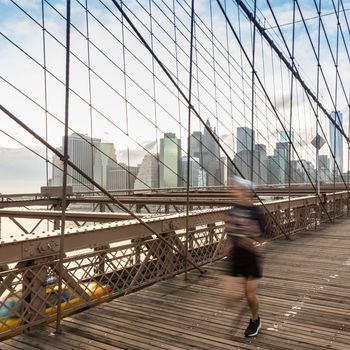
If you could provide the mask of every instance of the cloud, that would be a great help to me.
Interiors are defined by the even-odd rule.
[[[134,165],[139,164],[141,163],[143,158],[147,152],[148,151],[155,156],[156,156],[156,149],[157,141],[146,141],[142,143],[143,148],[140,147],[138,148],[122,149],[117,152],[117,158],[118,162],[123,162],[127,164],[128,164],[128,158],[130,161],[130,165]]]
[[[78,30],[72,28],[71,87],[74,91],[70,96],[70,127],[77,132],[104,138],[116,146],[118,160],[126,162],[128,155],[132,161],[140,162],[146,152],[142,147],[155,154],[157,142],[163,133],[170,130],[183,138],[184,147],[187,124],[187,106],[174,87],[127,25],[121,30],[120,15],[111,2],[90,2],[89,31],[90,43],[88,56],[86,33],[85,10],[77,3],[73,1],[72,22]],[[193,88],[193,100],[203,119],[209,118],[212,125],[218,126],[218,135],[227,135],[238,126],[249,123],[251,116],[251,69],[244,58],[241,64],[241,51],[229,28],[226,38],[226,23],[217,6],[213,1],[213,15],[214,42],[217,47],[213,48],[208,1],[201,0],[196,3],[196,47]],[[65,49],[51,34],[65,45],[65,23],[61,16],[46,4],[45,9],[46,37],[47,90],[48,109],[58,120],[49,115],[47,120],[45,111],[30,101],[4,81],[0,80],[1,103],[44,138],[46,138],[46,120],[48,124],[47,140],[55,146],[61,145],[63,132],[64,106],[64,86],[65,72]],[[152,11],[155,16],[152,21],[153,36],[147,31],[151,24],[148,12],[149,2],[142,2],[144,9],[135,2],[125,2],[135,13],[132,20],[186,94],[188,94],[189,40],[189,29],[188,2],[176,2],[176,27],[170,22],[172,5],[165,6],[166,2],[152,2]],[[45,102],[44,70],[5,39],[0,36],[0,75],[44,108]],[[256,68],[272,100],[285,120],[289,119],[289,104],[290,74],[264,41],[257,38]],[[43,65],[42,29],[33,22],[9,1],[0,0],[3,8],[7,7],[9,16],[0,19],[0,30]],[[296,60],[303,68],[301,75],[315,91],[317,68],[303,25],[297,25]],[[258,124],[257,132],[264,141],[273,132],[282,128],[275,116],[265,105],[265,98],[256,83],[255,87]],[[300,137],[304,137],[303,129],[310,128],[315,119],[310,108],[302,108],[302,100],[306,98],[299,87],[293,98],[293,126]],[[241,14],[239,23],[236,4],[228,2],[228,13],[237,32],[241,30],[243,45],[251,58],[251,23]],[[0,114],[1,128],[28,145],[37,144],[31,136],[24,132],[4,115]],[[330,90],[334,91],[334,67],[323,37],[322,42],[322,64]],[[277,2],[274,6],[279,23],[287,23],[292,19],[292,3]],[[21,5],[41,23],[40,1],[21,0]],[[330,36],[334,38],[334,16],[323,17]],[[328,110],[332,110],[325,84],[321,83],[322,101]],[[302,5],[306,18],[315,15],[315,9],[306,3]],[[269,33],[288,56],[277,31]],[[317,21],[309,21],[308,25],[313,38],[317,29]],[[65,11],[64,1],[55,2],[54,7],[64,15]],[[340,70],[349,65],[343,51],[340,57]],[[10,147],[17,145],[0,137],[0,145]],[[271,25],[273,21],[268,8],[261,9]],[[342,107],[348,105],[340,95],[338,105]],[[291,38],[290,28],[286,27],[283,32],[287,34],[287,41]],[[349,68],[341,71],[343,77],[350,76]],[[231,57],[228,63],[226,49],[228,45]],[[89,59],[91,66],[90,76],[86,65]],[[89,83],[92,88],[90,109]],[[322,122],[325,126],[328,120],[322,115]],[[200,129],[199,122],[195,120],[196,129]],[[176,33],[177,46],[172,42]],[[224,136],[223,141],[229,143],[229,139]],[[217,62],[213,64],[212,52]],[[274,146],[275,138],[269,141]]]
[[[0,148],[0,193],[17,193],[36,192],[40,192],[40,187],[46,185],[46,168],[45,161],[40,158],[27,149],[21,148],[14,149]],[[45,148],[37,148],[34,150],[45,157]]]

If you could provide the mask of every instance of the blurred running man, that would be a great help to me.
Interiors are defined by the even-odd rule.
[[[225,253],[228,257],[229,265],[230,285],[233,291],[232,298],[239,300],[246,297],[251,314],[251,318],[248,326],[245,332],[245,337],[252,337],[258,335],[261,325],[259,314],[259,302],[256,292],[259,280],[262,278],[262,261],[261,249],[264,243],[264,215],[261,209],[253,204],[253,184],[249,181],[235,176],[232,180],[232,193],[234,206],[229,211],[225,221],[225,230],[227,237],[225,244]]]

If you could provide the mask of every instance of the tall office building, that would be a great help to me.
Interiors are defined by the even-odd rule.
[[[202,187],[207,186],[206,179],[207,181],[207,174],[202,168],[199,163],[199,159],[197,158],[190,158],[190,166],[189,183],[191,187]],[[187,173],[188,157],[183,155],[182,160],[182,166],[183,182],[182,186],[186,186],[187,184]]]
[[[315,181],[316,179],[316,170],[314,164],[310,161],[306,160],[302,160],[302,163],[305,169],[305,171],[303,168],[303,170],[305,174],[305,182],[309,182],[311,178],[311,181]]]
[[[97,172],[97,182],[101,180],[101,175],[99,171],[99,165],[100,159],[95,148],[99,148],[101,143],[101,139],[91,138],[89,136],[75,133],[68,136],[68,150],[69,160],[88,176],[91,178],[95,178],[95,172]],[[93,185],[84,177],[68,165],[67,174],[68,172],[67,185],[73,187],[73,191],[86,191],[93,190]],[[62,186],[62,180],[63,172],[54,167],[53,166],[52,185],[57,186]],[[63,165],[59,160],[54,158],[52,162],[63,170]],[[91,147],[93,143],[95,147]],[[62,141],[64,145],[64,138]],[[96,162],[96,157],[98,158]]]
[[[257,184],[263,184],[267,182],[267,175],[266,164],[267,160],[266,155],[266,146],[262,144],[255,144],[255,134],[253,130],[247,127],[237,127],[237,151],[234,158],[234,162],[242,174],[245,178],[250,179]],[[252,141],[253,143],[253,152],[252,149]],[[253,165],[253,172],[251,169]]]
[[[289,143],[285,142],[277,142],[274,150],[274,154],[270,156],[267,156],[267,183],[272,184],[284,184],[288,183],[289,169],[288,159],[289,147]]]
[[[63,163],[58,156],[54,154],[52,158],[52,177],[50,182],[51,186],[62,186],[63,182],[62,184],[63,177],[62,175],[63,173]],[[62,146],[57,149],[62,155],[63,153]]]
[[[257,179],[253,181],[257,184],[266,184],[267,182],[267,152],[266,145],[262,144],[255,144],[255,149],[253,154],[254,158],[254,168],[255,172],[254,177]]]
[[[182,176],[181,167],[181,140],[177,138],[174,133],[165,133],[163,138],[160,139],[160,155],[159,174],[160,178],[159,181],[160,187],[176,187],[181,186],[181,180]]]
[[[330,165],[330,157],[329,159],[328,155],[319,155],[318,160],[318,167],[319,177],[320,181],[327,182],[331,182],[332,180],[330,174],[331,176]]]
[[[73,163],[100,185],[107,190],[126,189],[132,189],[134,185],[137,168],[123,164],[123,167],[117,163],[116,156],[116,152],[114,144],[110,142],[103,142],[97,138],[91,138],[88,136],[74,133],[68,136],[68,152],[70,161]],[[68,172],[67,185],[73,187],[73,191],[86,191],[94,189],[90,182],[70,167],[68,167]],[[57,156],[53,157],[52,179],[51,184],[54,186],[62,186],[63,164]],[[59,151],[62,153],[62,146]]]
[[[206,125],[211,131],[214,136],[205,128],[203,133],[202,140],[202,164],[203,168],[207,173],[207,186],[218,186],[224,182],[224,175],[221,171],[220,162],[220,150],[218,142],[218,137],[216,134],[216,129],[211,127],[208,119]]]
[[[97,151],[96,154],[94,164],[94,180],[98,183],[104,188],[111,189],[110,184],[110,180],[107,178],[110,174],[110,170],[117,166],[116,161],[116,151],[113,143],[105,142],[100,142],[98,149],[101,151]]]
[[[267,183],[270,184],[279,184],[283,183],[284,179],[282,176],[281,167],[283,167],[284,163],[282,160],[282,158],[274,155],[270,155],[272,156],[267,156],[267,169],[268,167],[267,176]]]
[[[107,189],[112,190],[133,189],[137,174],[139,170],[137,166],[129,166],[123,162],[119,164],[115,164],[111,167],[108,167],[107,172],[108,170],[107,179]]]
[[[339,170],[340,168],[340,173],[344,172],[343,171],[343,137],[339,130],[335,126],[330,120],[329,123],[329,132],[330,146],[332,151],[335,155],[335,159],[339,167],[339,168],[335,165],[335,174],[339,176]],[[331,116],[336,125],[342,128],[343,117],[341,112],[337,111],[338,112],[331,112]],[[334,161],[332,156],[330,162],[330,170],[333,175],[334,172]]]
[[[142,163],[138,168],[137,179],[135,180],[134,187],[136,189],[159,188],[159,174],[158,170],[159,164],[156,156],[146,154],[143,159]]]
[[[289,181],[288,176],[289,178],[289,162],[288,164],[289,156],[289,143],[287,142],[277,142],[276,144],[276,148],[274,151],[275,160],[278,164],[274,171],[278,173],[279,183],[284,184],[288,183]]]
[[[249,150],[243,150],[236,154],[234,158],[234,162],[240,171],[244,178],[251,179],[251,161],[252,161],[251,157],[253,156],[253,179],[252,179],[255,184],[266,184],[268,175],[267,168],[267,158],[266,153],[261,149],[254,149],[253,153]]]
[[[202,137],[202,133],[199,131],[193,131],[190,137],[190,156],[198,159],[200,164],[202,165],[203,154]]]
[[[308,182],[310,181],[306,179],[306,175],[304,170],[299,160],[291,160],[291,179],[292,183],[303,183]]]
[[[247,127],[237,127],[237,148],[236,153],[238,153],[241,151],[251,150],[252,138],[253,140],[253,146],[255,142],[255,134],[253,130]]]
[[[287,131],[282,130],[280,131],[279,132],[279,141],[282,143],[288,142],[289,144],[289,140],[288,137],[289,131],[285,132]],[[294,130],[290,131],[291,139],[292,142],[294,142],[294,131],[292,131]]]

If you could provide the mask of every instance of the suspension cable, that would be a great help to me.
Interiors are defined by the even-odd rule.
[[[66,50],[65,73],[65,108],[64,131],[64,135],[63,156],[61,159],[63,162],[63,179],[61,199],[61,228],[59,252],[59,257],[58,296],[57,308],[56,327],[56,333],[61,334],[62,332],[61,320],[62,316],[62,307],[63,285],[62,287],[63,279],[63,269],[64,247],[64,240],[66,219],[67,197],[67,178],[69,154],[68,146],[69,106],[69,102],[70,92],[69,88],[70,82],[70,45],[71,37],[70,33],[71,13],[71,4],[70,0],[67,0],[66,7],[66,15],[67,19],[66,24]]]

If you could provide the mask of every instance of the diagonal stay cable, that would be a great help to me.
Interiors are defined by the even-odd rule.
[[[256,21],[256,27],[260,33],[265,39],[273,49],[299,82],[307,93],[312,99],[319,107],[324,113],[334,126],[343,136],[348,142],[350,142],[350,138],[345,134],[341,127],[338,126],[334,121],[332,117],[328,111],[316,97],[309,87],[307,86],[305,82],[301,77],[299,73],[295,69],[289,62],[288,60],[279,49],[274,42],[266,32],[262,25],[258,21],[254,19],[253,15],[246,6],[241,0],[235,0],[239,5],[251,21]],[[221,1],[217,1],[220,7],[222,6],[220,2]],[[222,9],[223,13],[225,11]]]
[[[308,29],[305,22],[301,9],[299,5],[298,0],[295,0],[295,4],[296,4],[300,15],[302,19],[311,45],[316,59],[318,63],[318,68],[324,80],[333,105],[336,111],[336,106],[333,99],[328,85],[319,59],[319,55],[317,55],[316,50],[313,43]],[[336,167],[339,171],[341,177],[347,190],[348,187],[342,174],[342,171],[336,159],[335,158],[334,153],[331,146],[329,145],[328,140],[320,122],[318,116],[318,111],[316,111],[312,103],[308,94],[306,94],[310,105],[314,112],[319,125],[327,143],[329,147],[331,154],[334,159]],[[282,32],[279,27],[279,31],[283,41],[289,54],[291,55],[290,50]],[[270,10],[274,18],[275,22],[278,27],[278,22],[273,10],[272,6],[270,4],[269,0],[267,0]],[[298,73],[298,71],[293,61],[292,67],[294,67]],[[339,124],[342,130],[344,130],[340,122]],[[320,18],[320,22],[322,25],[322,21]],[[332,119],[333,121],[333,116]]]
[[[102,22],[89,11],[90,16],[91,16],[106,30],[107,30],[110,35],[112,35],[113,38],[117,40],[111,31],[106,28]],[[116,66],[114,62],[97,47],[94,43],[90,41],[91,44],[102,54],[115,66]],[[83,35],[86,40],[90,40],[82,34],[81,31],[72,24],[72,27],[81,35]],[[210,153],[215,156],[210,149],[206,147],[207,146],[201,143],[204,148]],[[57,12],[63,19],[65,19],[64,15],[61,14],[57,9],[53,7],[53,10]],[[76,1],[83,7],[86,11],[86,9],[83,4],[82,4],[77,0]],[[101,79],[102,78],[98,76],[94,70],[91,69],[91,72],[95,74]],[[216,176],[212,174],[207,170],[208,173],[215,178],[216,178]],[[110,11],[111,11],[103,2],[102,4]],[[278,166],[279,166],[275,160],[273,159],[272,161]],[[139,86],[137,86],[143,90],[143,92],[148,93],[144,90]],[[191,156],[190,156],[192,160],[193,158],[196,163],[198,162]],[[51,6],[53,6],[46,0],[44,0]],[[129,32],[133,35],[137,38],[135,34],[131,32]],[[222,142],[224,144],[226,145],[224,146],[228,146],[223,140]],[[218,158],[219,161],[222,165],[220,157]],[[267,169],[266,165],[263,165],[263,167]],[[255,170],[254,169],[254,173],[257,175],[258,175]],[[253,155],[255,159],[257,159],[258,160],[255,155]],[[243,159],[243,163],[244,163],[247,165],[245,161]],[[224,108],[221,104],[220,107],[224,109]],[[115,14],[111,13],[114,17],[115,17]],[[213,113],[208,110],[208,112],[212,114]],[[198,140],[195,136],[194,138],[198,141]],[[206,89],[204,88],[206,87],[202,86],[203,89]],[[129,51],[131,55],[133,53]],[[132,107],[136,109],[136,107],[134,106]],[[124,3],[123,5],[125,7],[126,7]],[[236,109],[238,108],[234,106]],[[59,41],[58,42],[62,45]],[[74,54],[73,55],[77,58]],[[162,108],[161,104],[160,107]],[[153,37],[154,36],[150,37],[153,38]],[[138,58],[136,57],[135,57],[136,59]],[[130,76],[129,79],[131,79]],[[259,120],[261,119],[259,118],[258,118]],[[273,175],[274,177],[276,176],[274,175]],[[35,21],[34,18],[33,20]],[[142,21],[141,23],[143,24]],[[48,33],[50,34],[49,31]],[[126,46],[125,48],[127,49]],[[223,123],[222,125],[224,126]],[[228,128],[227,130],[229,131]],[[172,139],[171,141],[173,142]],[[145,29],[147,29],[146,27]],[[81,63],[83,63],[82,61]],[[142,63],[141,61],[140,63]],[[271,112],[273,112],[272,110]],[[215,116],[214,114],[213,116]],[[146,119],[148,119],[147,117]],[[124,45],[123,46],[124,48]],[[103,79],[102,80],[103,82]],[[156,101],[155,102],[156,104]]]
[[[112,202],[118,204],[123,210],[129,214],[142,225],[155,235],[168,246],[184,258],[186,256],[180,250],[169,243],[161,234],[156,231],[139,217],[134,213],[125,205],[119,200],[113,196],[105,189],[92,179],[86,174],[78,167],[68,159],[66,159],[67,165],[68,165],[92,184],[109,198],[110,198]],[[36,133],[29,127],[7,109],[2,105],[0,103],[0,110],[4,112],[5,114],[19,125],[34,137],[45,146],[46,146],[55,154],[63,160],[64,160],[64,155],[56,149],[50,144],[45,141],[41,136]],[[192,259],[188,259],[190,264],[197,269],[202,273],[204,272]]]
[[[115,164],[120,167],[124,170],[130,175],[134,177],[137,179],[146,186],[150,188],[145,182],[136,175],[132,173],[129,169],[118,162],[102,150],[95,145],[92,145],[92,144],[84,135],[80,134],[74,129],[72,127],[68,127],[70,131],[79,135],[79,137],[90,145],[91,145],[99,152]],[[45,111],[45,107],[41,105],[27,94],[15,86],[10,82],[0,75],[0,79],[2,80],[26,98],[36,106],[42,110]],[[48,110],[47,113],[60,124],[64,125],[63,121],[61,120],[55,115]],[[70,175],[71,178],[79,182],[81,182],[77,179]],[[62,169],[57,167],[58,170],[62,172]],[[91,190],[88,186],[84,185],[90,190]],[[141,144],[137,144],[139,145],[143,148]],[[49,161],[52,165],[53,163]]]
[[[45,157],[43,156],[32,148],[26,145],[17,139],[13,136],[9,134],[5,131],[0,129],[1,134],[2,133],[12,140],[20,145],[24,148],[31,152],[55,168],[60,171],[62,171],[62,170],[59,166],[55,164],[51,161]],[[89,190],[88,193],[92,193],[91,192],[92,189],[88,187],[88,185],[82,182],[77,178],[70,174],[68,174],[68,176],[76,181],[81,185]],[[29,210],[28,206],[27,208],[26,206],[25,208]]]
[[[140,143],[135,140],[127,133],[119,127],[108,117],[100,111],[93,105],[87,100],[80,95],[74,90],[70,88],[70,92],[71,91],[80,99],[91,109],[96,112],[118,129],[118,130],[122,132],[130,139],[159,161],[167,168],[172,172],[177,175],[172,169],[162,162],[157,158],[148,150],[143,147]],[[48,69],[45,67],[27,52],[23,49],[7,36],[4,33],[0,32],[0,34],[14,46],[56,80],[64,86],[64,82]],[[89,66],[84,63],[83,60],[71,51],[70,50],[70,54],[74,57],[88,69],[88,71],[92,73],[111,89],[115,93],[122,98],[124,98],[105,80],[95,71]],[[10,1],[31,19],[31,20],[44,30],[41,24],[37,21],[31,15],[15,2],[12,0]],[[73,28],[81,35],[87,40],[102,54],[108,59],[112,62],[112,60],[106,55],[95,45],[73,24],[71,24],[72,29]],[[46,29],[45,28],[45,33],[49,35],[59,44],[65,49],[65,45]],[[102,153],[113,161],[116,162],[102,151],[98,148],[91,142],[84,138],[91,146],[101,153]],[[146,119],[150,122],[150,120],[134,105],[129,101],[128,102],[131,106]],[[55,11],[66,21],[66,17],[61,14],[55,7],[51,7]],[[50,6],[52,6],[47,0],[43,0]],[[163,110],[168,113],[166,109],[160,105]],[[146,90],[142,91],[147,94]],[[47,111],[51,116],[52,114]],[[60,124],[62,122],[59,120]],[[133,83],[137,84],[136,82]]]
[[[194,113],[208,132],[213,138],[223,152],[230,161],[239,175],[244,177],[240,170],[232,160],[215,135],[209,126],[205,122],[192,104],[190,104],[187,96],[178,85],[170,73],[158,57],[138,30],[122,8],[116,0],[111,0],[121,13],[124,17],[133,30],[134,30],[138,37],[159,65],[166,75],[178,90],[180,94],[186,102],[191,108]],[[289,238],[277,220],[275,219],[257,193],[254,190],[254,193],[261,204],[280,230],[285,236],[288,240]]]
[[[303,14],[299,3],[298,0],[296,0],[296,4],[306,32],[311,46],[315,57],[317,59],[316,49],[315,49],[311,36],[310,31],[304,19],[304,15]],[[323,70],[322,66],[318,59],[318,63],[320,66],[320,71],[327,91],[332,104],[335,109],[335,103],[328,83]],[[330,45],[329,39],[326,33],[326,31],[323,23],[321,19],[320,21],[326,41],[327,45],[335,67],[337,67],[337,64],[336,64],[334,55]],[[337,70],[336,74],[339,79],[346,101],[348,102],[348,98],[347,98],[344,85],[338,70]],[[316,4],[315,4],[317,11],[320,11],[317,6]],[[340,127],[342,128],[341,124]],[[345,134],[344,130],[343,131]]]
[[[256,71],[255,70],[256,78],[266,95],[268,101],[275,113],[276,117],[280,123],[282,127],[284,132],[292,146],[293,150],[297,156],[300,163],[307,176],[309,181],[316,192],[316,189],[308,172],[297,151],[293,142],[291,142],[291,136],[288,132],[280,117],[276,108],[267,92],[265,87]],[[232,31],[245,56],[248,63],[254,69],[251,61],[239,38],[220,1],[221,0],[216,0],[222,12]],[[321,196],[317,195],[330,221],[332,220],[322,201]],[[250,21],[255,21],[253,16],[251,13]]]
[[[217,101],[214,96],[212,96],[205,86],[201,85],[197,78],[197,83],[200,84],[202,89],[206,91],[214,100],[229,116],[231,114],[226,110],[224,106],[218,102]],[[145,30],[146,31],[148,31],[151,36],[151,42],[153,37],[156,38],[156,36],[152,33],[149,30],[139,18],[134,14],[135,18]],[[91,17],[92,15],[96,21],[107,30],[109,34],[113,36],[115,39],[115,37],[103,24],[103,23],[91,13],[90,12]],[[231,106],[233,102],[226,98],[222,90],[217,87],[218,91],[220,91],[224,98],[225,98]],[[217,115],[212,113],[207,107],[208,106],[203,105],[203,106],[213,117],[218,118],[215,116]],[[196,68],[200,70],[202,74],[204,74],[209,80],[209,78],[204,71],[199,68],[201,67],[196,66]],[[184,88],[186,88],[183,83],[177,79],[177,83],[180,87],[181,84]],[[244,117],[244,113],[243,115],[236,106],[237,105],[233,105],[233,106],[237,111],[240,114]],[[226,129],[227,129],[229,133],[231,131],[223,124],[222,124],[219,119],[219,123]],[[111,11],[106,4],[102,3],[108,11]],[[122,6],[130,11],[132,11],[132,10],[126,7],[124,2]],[[226,80],[227,79],[221,76],[217,73],[225,83]],[[138,39],[136,35],[131,31],[129,32],[137,39]],[[158,38],[157,40],[160,45],[164,45]],[[182,65],[182,68],[187,72],[188,72],[187,68]],[[234,91],[233,91],[238,98],[240,98],[238,94],[236,93],[234,88]],[[263,102],[262,98],[257,94],[257,97]],[[187,54],[184,51],[183,53],[187,58],[189,58]],[[271,160],[277,165],[278,167],[278,165],[275,160]],[[238,86],[234,80],[233,82],[238,88]],[[227,146],[229,146],[223,141],[221,142]],[[206,49],[206,53],[209,55],[210,54]],[[235,59],[230,55],[231,60]],[[114,13],[110,13],[115,17],[116,17]],[[217,39],[214,35],[214,33],[212,33],[213,37]],[[197,14],[197,19],[201,20],[200,19]],[[202,44],[202,47],[205,51],[205,48]],[[217,50],[218,50],[217,46],[214,45]],[[202,59],[205,59],[202,55],[201,56]],[[257,160],[256,155],[252,155],[256,158]],[[208,60],[205,62],[209,64]],[[244,101],[242,101],[244,105],[245,107],[245,105]],[[210,31],[210,29],[206,27],[209,31]],[[203,31],[203,35],[207,35],[204,33]],[[182,35],[186,35],[183,32]],[[259,90],[258,86],[256,90]],[[183,107],[186,107],[185,103]],[[185,24],[182,23],[183,27]],[[230,79],[228,75],[227,77],[229,79]],[[255,108],[259,109],[257,106]],[[258,119],[261,121],[260,117]],[[197,55],[197,51],[196,49],[196,53]],[[235,67],[234,69],[237,71]],[[129,53],[133,54],[132,52]],[[272,109],[271,112],[273,113]],[[264,139],[266,140],[265,136]],[[178,27],[177,30],[179,30]],[[160,81],[163,84],[162,82]]]
[[[343,30],[341,25],[340,18],[340,14],[338,14],[342,11],[338,9],[336,9],[336,6],[334,0],[332,0],[333,8],[334,8],[337,19],[337,24],[339,27],[341,34],[342,39],[346,52],[348,59],[349,62],[350,60],[350,55],[348,47],[346,43],[346,42]],[[339,4],[339,0],[338,1],[338,6]]]
[[[261,33],[271,46],[277,53],[282,61],[286,64],[293,74],[301,84],[305,91],[310,104],[316,116],[315,110],[310,99],[312,98],[317,105],[325,114],[342,134],[349,143],[349,139],[344,132],[342,127],[339,127],[335,122],[330,114],[326,111],[324,109],[322,105],[317,98],[313,96],[312,92],[307,88],[305,84],[301,78],[299,73],[295,65],[291,65],[283,55],[280,51],[273,46],[274,45],[271,38],[263,32]],[[241,6],[244,11],[249,11],[245,13],[251,21],[254,21],[254,17],[240,0],[235,1]],[[289,48],[284,38],[283,33],[280,32],[282,38],[289,53],[290,53]],[[305,168],[304,170],[308,177],[310,182],[314,188],[316,190],[314,185]],[[341,173],[341,175],[345,186],[347,189],[347,185],[346,183]],[[321,123],[319,122],[322,132],[324,133]],[[298,5],[298,0],[295,0],[297,7]],[[340,165],[336,164],[338,168],[338,170]],[[271,7],[270,8],[273,14],[273,11]],[[249,62],[249,59],[247,55],[246,56]],[[328,144],[327,138],[325,136],[327,143]],[[304,169],[304,165],[302,164],[302,165]],[[276,115],[277,117],[277,110]],[[321,71],[322,74],[322,68]]]

